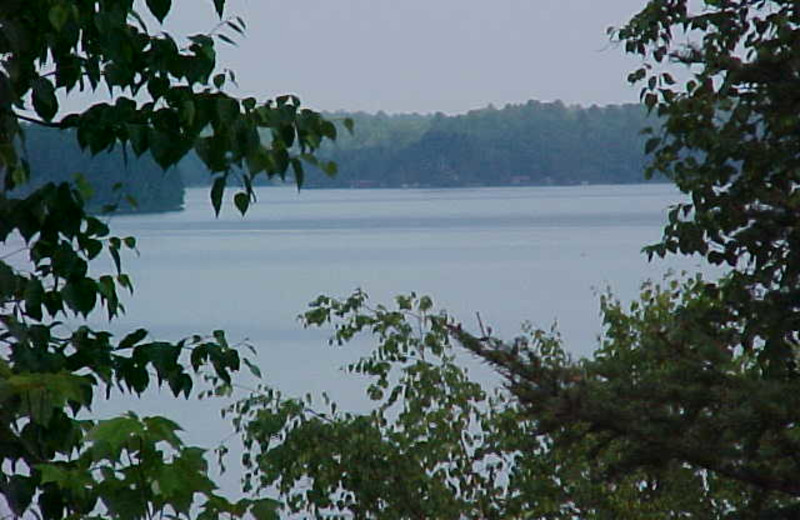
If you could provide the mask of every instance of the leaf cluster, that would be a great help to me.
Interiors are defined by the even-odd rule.
[[[609,347],[623,336],[649,335],[655,314],[670,320],[679,305],[677,284],[670,291],[648,286],[630,316],[609,298],[604,304],[609,342],[592,361],[574,361],[566,354],[556,333],[530,328],[509,344],[491,336],[475,337],[444,312],[434,310],[429,297],[399,296],[394,307],[372,306],[360,290],[343,300],[320,296],[302,318],[307,326],[333,326],[332,344],[338,346],[365,334],[375,338],[375,350],[344,369],[348,374],[366,378],[365,390],[374,407],[363,413],[343,411],[324,394],[320,403],[312,396],[293,399],[267,386],[227,410],[245,443],[246,488],[278,491],[287,511],[321,517],[340,515],[361,518],[678,518],[691,514],[706,518],[721,518],[744,505],[763,511],[783,502],[771,494],[754,501],[745,488],[704,468],[669,459],[661,450],[647,451],[616,432],[595,426],[594,421],[616,409],[610,398],[623,399],[619,387],[625,383],[608,372],[623,365],[609,360],[618,355],[648,366],[655,354],[631,341],[627,350]],[[657,384],[641,368],[630,378],[642,382],[630,389],[629,416],[606,418],[617,427],[654,432],[653,444],[671,436],[653,417],[676,406],[671,400],[646,415],[641,413],[653,396],[636,393]],[[509,378],[508,388],[489,393],[473,380],[456,349],[460,344],[491,363]],[[763,454],[782,458],[766,445]],[[668,396],[676,389],[672,387],[663,390]]]
[[[90,515],[101,502],[107,512],[122,518],[148,518],[169,505],[176,514],[186,513],[198,492],[217,500],[197,459],[200,453],[181,444],[170,421],[158,418],[140,420],[133,416],[101,423],[86,418],[99,394],[108,396],[115,390],[139,395],[151,387],[165,385],[174,396],[190,396],[196,375],[209,365],[211,377],[223,385],[231,383],[231,373],[239,370],[240,356],[218,331],[212,339],[196,336],[173,343],[149,340],[147,331],[141,328],[116,341],[111,333],[81,325],[73,329],[62,322],[85,316],[102,307],[111,319],[124,311],[119,292],[133,288],[130,278],[122,269],[122,251],[136,249],[135,237],[115,237],[99,218],[87,215],[77,189],[66,184],[48,184],[24,198],[10,198],[0,194],[0,240],[19,246],[18,254],[27,253],[27,273],[21,266],[25,263],[0,263],[0,349],[0,454],[5,473],[0,478],[0,491],[14,514],[21,515],[35,502],[37,511],[45,518]],[[170,474],[182,484],[168,494],[151,493],[151,472]],[[116,273],[93,275],[88,266],[104,251],[111,257]],[[156,444],[164,441],[176,450],[175,458],[166,462]]]
[[[729,311],[718,318],[722,325],[728,319],[742,323],[742,345],[759,352],[763,369],[779,377],[796,376],[800,279],[798,222],[800,218],[797,188],[800,112],[800,51],[797,28],[800,20],[796,2],[785,0],[708,0],[694,5],[683,0],[652,2],[614,35],[624,44],[626,50],[647,60],[628,79],[642,85],[642,101],[663,120],[663,126],[648,139],[647,150],[653,154],[648,175],[666,175],[691,199],[673,208],[661,242],[644,249],[651,256],[673,254],[700,255],[709,263],[736,269],[734,273],[712,288],[723,292]],[[679,85],[666,68],[677,64],[686,66],[691,78]]]
[[[232,71],[218,71],[216,41],[233,42],[220,28],[243,34],[246,25],[240,18],[224,20],[213,33],[190,35],[183,43],[164,31],[153,32],[136,10],[132,0],[93,2],[50,0],[31,2],[12,0],[0,14],[0,57],[0,170],[4,172],[6,190],[22,183],[29,175],[28,163],[18,150],[25,134],[18,120],[23,119],[61,129],[75,129],[78,143],[93,154],[120,146],[138,156],[148,152],[163,169],[173,165],[193,149],[214,176],[211,201],[219,214],[223,193],[235,165],[242,188],[234,202],[243,214],[253,199],[252,183],[257,175],[285,177],[290,170],[299,187],[305,180],[304,163],[319,166],[328,174],[336,173],[334,163],[317,161],[313,153],[325,139],[336,139],[337,128],[317,113],[300,107],[300,100],[294,96],[283,96],[260,103],[254,98],[239,99],[224,92],[225,84],[236,79]],[[105,86],[114,101],[97,103],[82,112],[58,117],[59,107],[56,91],[95,90]],[[171,1],[147,1],[147,9],[160,23],[171,12]],[[214,7],[222,18],[225,0],[217,0]],[[23,113],[31,107],[40,119],[33,119]]]
[[[117,150],[126,164],[131,150],[136,157],[147,155],[165,170],[193,150],[215,176],[210,200],[218,214],[229,176],[239,175],[242,188],[233,201],[243,215],[253,200],[252,182],[256,175],[285,177],[290,168],[299,187],[304,182],[303,163],[318,165],[329,174],[336,167],[313,156],[323,140],[336,138],[336,127],[289,95],[260,103],[254,98],[239,99],[224,92],[235,74],[218,68],[216,46],[242,34],[246,27],[240,17],[225,18],[225,0],[214,0],[213,6],[221,22],[208,33],[177,39],[160,27],[172,10],[172,0],[8,0],[0,10],[0,241],[3,245],[0,271],[0,494],[15,517],[30,514],[46,519],[98,517],[151,518],[157,516],[217,518],[221,516],[275,518],[275,504],[269,500],[230,501],[216,494],[202,449],[183,445],[177,425],[165,418],[129,415],[100,421],[92,416],[92,403],[115,392],[138,394],[163,389],[177,398],[191,396],[199,378],[212,386],[200,395],[228,393],[242,362],[257,376],[259,368],[241,356],[220,331],[172,342],[153,340],[143,327],[121,337],[84,325],[87,317],[103,309],[110,320],[124,313],[123,292],[133,292],[132,280],[122,267],[124,252],[136,251],[136,237],[114,237],[106,219],[90,214],[84,201],[93,189],[83,176],[74,183],[62,182],[80,171],[42,172],[40,178],[59,181],[26,186],[37,159],[29,156],[27,136],[41,137],[28,124],[59,130],[91,155]],[[106,88],[110,101],[97,103],[78,113],[63,114],[60,96],[76,91],[93,93]],[[103,254],[111,258],[112,273],[99,272],[93,263]],[[45,167],[71,169],[67,161]]]

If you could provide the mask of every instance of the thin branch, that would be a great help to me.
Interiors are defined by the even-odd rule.
[[[19,119],[35,124],[46,127],[51,128],[63,129],[62,123],[58,122],[54,123],[45,121],[20,114],[12,111],[13,116]]]

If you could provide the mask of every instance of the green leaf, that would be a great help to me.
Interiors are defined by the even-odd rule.
[[[224,73],[220,73],[215,75],[212,79],[212,82],[214,86],[218,89],[219,89],[224,85],[226,77]]]
[[[253,363],[247,358],[242,358],[243,363],[247,366],[249,370],[253,375],[254,376],[258,378],[262,378],[262,373],[259,367]]]
[[[64,467],[56,464],[40,464],[36,466],[41,473],[41,484],[54,483],[62,487],[67,487],[71,479],[75,477],[70,472],[66,471]]]
[[[136,209],[139,207],[137,199],[133,196],[129,194],[126,193],[123,197],[123,198],[128,204],[132,209]]]
[[[251,515],[257,520],[279,520],[280,518],[279,511],[281,503],[273,499],[266,498],[264,499],[259,499],[254,502],[250,510]]]
[[[221,19],[224,13],[224,9],[226,0],[214,0],[214,6],[217,13]]]
[[[41,282],[37,279],[32,279],[27,282],[25,290],[25,311],[28,316],[35,320],[42,320],[42,313],[41,308],[44,296],[44,290]]]
[[[98,290],[96,283],[90,279],[82,279],[71,281],[66,284],[63,289],[63,297],[66,304],[74,311],[79,314],[86,316],[94,309],[96,302]]]
[[[236,21],[229,20],[226,24],[229,27],[236,32],[241,35],[244,35],[244,28],[239,25],[238,22],[238,17]]]
[[[141,438],[144,432],[144,426],[136,415],[132,413],[129,413],[124,416],[98,422],[86,435],[86,439],[106,445],[102,449],[108,449],[112,458],[115,459],[119,458],[120,454],[127,446],[130,439],[135,436]]]
[[[141,156],[148,148],[148,129],[147,125],[139,124],[127,124],[128,135],[133,151],[137,156]]]
[[[184,154],[180,143],[176,142],[175,136],[169,133],[156,130],[152,130],[148,132],[148,141],[152,156],[161,168],[165,170],[176,163],[182,158]]]
[[[220,216],[219,215],[221,209],[222,201],[226,184],[226,176],[220,176],[214,180],[210,194],[212,204],[216,216]]]
[[[172,1],[170,0],[146,0],[146,4],[155,18],[162,24],[170,10]]]
[[[32,500],[34,494],[36,490],[36,486],[34,478],[20,475],[14,475],[9,477],[7,482],[4,484],[3,495],[12,511],[17,517],[22,517]]]
[[[250,198],[248,194],[244,192],[240,192],[235,194],[234,199],[234,203],[237,208],[240,212],[243,217],[246,213],[250,203]]]
[[[68,6],[62,3],[57,3],[51,7],[48,13],[48,19],[53,27],[59,32],[68,20],[70,16],[70,10]]]
[[[22,165],[13,169],[11,177],[13,186],[21,186],[27,183],[30,177],[30,173],[24,162]]]
[[[223,330],[218,329],[213,331],[212,335],[219,345],[220,347],[225,348],[230,348],[226,338],[225,333]]]
[[[46,121],[51,121],[57,112],[58,108],[58,104],[53,84],[46,78],[40,77],[34,82],[32,96],[33,103],[36,113]]]
[[[322,162],[321,166],[324,173],[330,177],[335,176],[338,172],[338,166],[336,162],[332,161]]]
[[[13,294],[16,287],[16,278],[13,269],[4,262],[0,261],[0,300],[7,301],[9,296]]]
[[[291,162],[294,173],[295,179],[296,184],[298,188],[302,187],[304,180],[304,169],[301,161],[296,158],[292,158]]]
[[[240,114],[239,102],[235,99],[225,96],[217,100],[217,116],[219,121],[224,125],[231,125],[239,118]]]
[[[85,201],[90,200],[94,194],[94,189],[91,184],[87,179],[86,176],[81,173],[75,173],[73,177],[77,189],[81,197]]]
[[[183,125],[191,127],[195,123],[196,111],[195,103],[190,100],[186,100],[181,103],[178,111],[180,120]]]
[[[649,154],[653,152],[659,145],[661,143],[661,139],[657,137],[654,137],[647,140],[645,146],[645,154]]]
[[[182,431],[182,429],[177,423],[167,418],[159,416],[153,416],[151,417],[145,417],[143,421],[148,431],[155,440],[164,441],[170,444],[173,448],[178,449],[184,444],[175,432]]]
[[[229,37],[224,34],[219,33],[221,34],[217,34],[217,37],[222,41],[228,44],[233,46],[237,46],[236,42]]]
[[[140,328],[135,331],[129,334],[122,340],[120,342],[117,348],[120,350],[127,349],[132,347],[140,342],[147,336],[148,332],[145,328]]]

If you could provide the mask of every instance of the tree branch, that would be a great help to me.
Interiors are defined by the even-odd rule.
[[[62,122],[49,122],[27,116],[12,111],[13,116],[18,119],[23,120],[30,123],[45,127],[52,128],[63,129]]]

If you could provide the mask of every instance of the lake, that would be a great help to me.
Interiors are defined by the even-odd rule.
[[[337,369],[369,346],[365,343],[347,350],[327,347],[325,331],[303,330],[295,319],[318,294],[345,296],[360,286],[377,302],[389,303],[394,295],[412,292],[432,295],[436,303],[474,329],[477,312],[502,338],[515,336],[524,320],[545,328],[557,321],[569,351],[584,356],[596,348],[600,325],[597,291],[609,286],[623,299],[634,297],[644,278],[659,278],[669,269],[697,270],[697,261],[683,258],[648,263],[640,248],[659,239],[667,207],[681,199],[672,185],[646,185],[456,189],[444,190],[303,190],[267,187],[257,190],[258,202],[243,219],[229,203],[215,219],[206,189],[187,189],[186,210],[178,213],[114,217],[110,224],[115,235],[136,235],[141,253],[124,261],[137,289],[125,316],[110,327],[122,333],[144,325],[156,337],[173,339],[223,328],[232,342],[248,339],[257,349],[265,381],[296,395],[325,390],[348,405],[363,407],[359,384]],[[218,417],[218,405],[210,402],[175,402],[153,394],[140,403],[118,401],[103,407],[106,412],[134,407],[142,413],[167,413],[185,426],[188,440],[209,447],[228,437],[232,428]],[[235,471],[224,478],[224,488],[234,490],[237,478]]]

